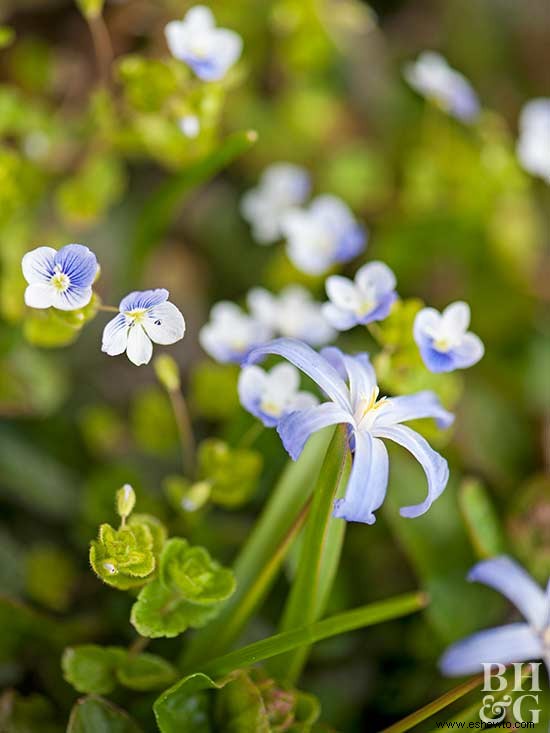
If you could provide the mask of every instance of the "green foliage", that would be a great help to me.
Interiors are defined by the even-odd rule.
[[[181,476],[174,475],[166,478],[163,485],[168,500],[174,509],[179,512],[195,512],[202,508],[210,499],[212,487],[210,481],[199,481],[193,483]]]
[[[169,354],[162,354],[154,359],[153,364],[157,378],[161,384],[168,392],[180,390],[180,379],[179,368],[176,361]]]
[[[217,420],[226,419],[236,412],[239,406],[237,391],[237,382],[240,370],[235,365],[227,364],[219,364],[209,361],[203,361],[196,365],[191,374],[191,382],[190,386],[191,400],[194,409],[199,415],[211,420]]]
[[[35,601],[48,608],[55,611],[65,611],[69,605],[73,592],[77,573],[73,559],[64,551],[53,546],[43,545],[35,545],[28,551],[26,558],[26,587],[28,595]]]
[[[102,647],[94,645],[83,645],[68,648],[63,652],[62,667],[65,680],[75,688],[78,692],[101,695],[110,693],[119,685],[138,691],[158,690],[171,684],[177,676],[175,668],[161,657],[146,653],[135,654],[121,647]]]
[[[174,450],[178,442],[178,432],[171,405],[167,395],[159,387],[148,387],[139,391],[132,404],[131,419],[132,432],[135,440],[141,449],[152,455],[161,456],[170,455]]]
[[[136,724],[126,713],[109,702],[99,697],[90,696],[77,701],[72,711],[66,733],[141,733],[141,729]]]
[[[138,632],[144,636],[153,638],[162,636],[173,637],[183,632],[187,627],[201,627],[217,614],[221,602],[228,598],[234,592],[235,584],[233,573],[212,560],[205,549],[201,547],[192,547],[183,539],[175,538],[166,542],[160,557],[158,578],[142,589],[132,609],[131,620]]]
[[[77,5],[85,17],[89,19],[93,19],[100,16],[104,5],[104,0],[76,0]]]
[[[152,576],[156,566],[156,561],[154,551],[153,536],[148,525],[144,523],[136,523],[116,530],[107,523],[100,526],[98,539],[92,541],[90,549],[90,562],[94,571],[101,580],[109,585],[122,590],[141,585]]]
[[[244,449],[232,449],[223,441],[216,439],[207,439],[200,444],[198,452],[198,467],[199,478],[210,485],[210,497],[213,502],[227,508],[233,508],[242,504],[254,493],[262,468],[263,462],[261,454],[256,451]]]
[[[483,485],[478,481],[472,479],[463,483],[459,491],[459,505],[472,543],[478,557],[484,559],[506,553],[506,547],[500,522],[495,512],[491,499]]]
[[[99,300],[94,294],[89,304],[81,309],[73,311],[62,311],[52,308],[41,310],[34,309],[28,313],[24,323],[24,334],[26,338],[32,345],[44,348],[57,348],[71,344],[77,339],[83,327],[97,315]]]
[[[0,49],[4,49],[12,44],[15,38],[15,31],[11,27],[4,25],[0,25]]]
[[[24,697],[12,690],[6,690],[0,697],[0,730],[4,733],[61,733],[61,728],[54,721],[54,707],[50,701],[41,695],[35,694]]]

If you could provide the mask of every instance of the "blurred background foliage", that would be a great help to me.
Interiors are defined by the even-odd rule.
[[[549,31],[545,1],[378,0],[369,6],[352,0],[236,0],[211,3],[219,22],[244,36],[244,56],[222,83],[201,84],[167,53],[162,28],[190,6],[182,0],[111,0],[104,8],[106,29],[68,0],[3,0],[0,12],[0,448],[0,686],[8,690],[0,700],[0,720],[23,721],[9,731],[61,731],[77,693],[62,679],[60,657],[67,644],[132,642],[128,613],[132,599],[102,586],[89,570],[87,548],[100,523],[115,520],[114,490],[130,482],[138,493],[138,511],[156,514],[175,533],[205,545],[222,563],[232,562],[287,458],[273,430],[254,436],[254,420],[237,405],[235,368],[206,361],[195,338],[213,302],[227,297],[241,303],[248,288],[261,283],[275,291],[292,282],[305,282],[320,299],[323,282],[294,271],[280,247],[256,247],[238,211],[239,198],[271,161],[291,160],[311,170],[315,190],[342,196],[371,229],[367,259],[383,259],[396,273],[402,298],[419,297],[438,308],[460,298],[471,303],[474,329],[486,343],[486,358],[465,375],[427,380],[413,343],[402,346],[420,302],[406,300],[381,327],[377,367],[384,390],[400,393],[430,386],[459,411],[454,435],[442,438],[452,477],[448,490],[425,518],[402,520],[396,508],[424,491],[421,471],[400,453],[393,460],[388,504],[375,526],[350,525],[329,611],[336,612],[422,586],[433,599],[426,613],[316,645],[300,687],[322,700],[322,720],[341,731],[378,730],[449,688],[435,664],[446,643],[503,618],[505,608],[489,590],[467,586],[464,575],[476,559],[505,550],[518,557],[541,583],[550,575],[549,387],[548,251],[550,191],[521,170],[515,156],[518,112],[528,98],[548,94]],[[25,251],[42,244],[57,246],[74,241],[92,246],[104,268],[97,289],[103,301],[115,304],[130,288],[166,286],[186,317],[189,332],[175,350],[200,441],[214,434],[199,450],[201,486],[191,486],[182,474],[177,431],[169,399],[150,369],[136,369],[124,359],[110,359],[99,351],[102,318],[81,327],[96,314],[94,303],[79,314],[26,313],[20,262]],[[401,64],[426,48],[438,49],[472,81],[485,107],[477,124],[467,128],[413,94],[401,77]],[[293,570],[294,555],[244,636],[249,642],[274,631]],[[117,690],[111,697],[151,731],[150,695]],[[199,137],[187,139],[176,122],[187,113],[200,117]],[[355,331],[340,339],[351,350],[375,347],[369,336]],[[154,641],[152,649],[175,662],[183,642]]]

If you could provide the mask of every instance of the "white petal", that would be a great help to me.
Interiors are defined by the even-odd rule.
[[[241,37],[234,31],[227,29],[216,29],[214,38],[213,53],[223,73],[238,60],[241,54],[243,43]]]
[[[128,323],[126,318],[123,314],[119,314],[108,322],[103,331],[102,344],[102,351],[111,356],[121,355],[126,350],[128,341]]]
[[[359,304],[359,300],[355,285],[351,280],[341,276],[332,276],[326,279],[325,288],[328,296],[333,303],[338,307],[344,310],[355,310]]]
[[[59,292],[54,289],[52,306],[60,310],[69,311],[78,310],[88,305],[92,297],[93,292],[92,287],[73,287],[64,292]]]
[[[26,305],[33,308],[42,309],[52,307],[55,294],[55,289],[48,284],[36,283],[28,286],[25,291],[24,298]]]
[[[340,331],[348,330],[355,326],[358,322],[357,316],[352,311],[342,309],[330,302],[322,305],[322,314],[331,326]]]
[[[452,350],[455,358],[455,363],[458,368],[466,368],[475,364],[483,357],[485,349],[483,343],[479,337],[472,332],[468,332],[464,336],[459,346]]]
[[[191,29],[194,31],[202,30],[214,27],[216,22],[212,11],[207,7],[203,5],[197,5],[189,9],[184,18],[183,22],[187,28]]]
[[[247,296],[247,302],[253,316],[266,325],[273,329],[277,319],[277,301],[273,294],[261,287],[257,287],[250,290]]]
[[[312,393],[304,391],[301,391],[296,393],[294,397],[290,400],[288,405],[289,411],[300,411],[308,409],[319,404],[319,399]]]
[[[270,370],[268,378],[271,387],[285,394],[294,392],[298,389],[300,381],[299,371],[293,365],[283,362],[275,366]]]
[[[52,276],[54,265],[54,258],[57,253],[55,249],[45,246],[41,246],[25,254],[22,259],[22,269],[25,280],[30,284],[41,283],[49,283]],[[36,308],[41,306],[32,306]]]
[[[260,367],[256,365],[244,366],[240,374],[238,382],[238,391],[240,402],[245,408],[250,410],[258,399],[260,399],[265,389],[267,378],[266,372]]]
[[[418,343],[423,340],[426,335],[431,335],[439,332],[441,321],[441,315],[435,308],[427,307],[419,311],[416,315],[413,328],[415,341]]]
[[[127,352],[128,359],[137,366],[148,364],[152,356],[153,350],[152,342],[142,327],[137,324],[130,328],[128,335]]]
[[[173,344],[183,338],[185,331],[185,323],[183,315],[175,305],[169,302],[165,302],[153,307],[149,310],[143,323],[143,328],[151,340],[155,343],[163,345]]]
[[[445,308],[442,314],[443,326],[446,333],[455,334],[461,334],[465,333],[470,323],[471,314],[469,305],[462,301],[458,301],[451,304]]]
[[[396,285],[396,279],[394,273],[385,263],[378,261],[372,261],[359,269],[355,277],[355,281],[361,290],[368,292],[372,290],[378,294],[385,293],[395,289]]]

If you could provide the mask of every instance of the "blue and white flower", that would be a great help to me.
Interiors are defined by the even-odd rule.
[[[145,291],[136,291],[129,294],[122,299],[119,306],[120,313],[107,324],[103,332],[102,351],[111,356],[116,356],[126,352],[129,360],[137,366],[149,363],[153,352],[153,344],[170,345],[183,338],[185,331],[185,323],[183,315],[176,306],[168,301],[169,293],[165,288]]]
[[[329,401],[308,409],[288,414],[279,421],[277,429],[285,448],[294,460],[298,458],[311,434],[329,425],[342,424],[348,425],[353,462],[345,496],[334,504],[334,517],[370,524],[375,522],[374,512],[383,504],[387,488],[389,471],[389,459],[383,440],[388,439],[406,448],[419,462],[426,473],[428,484],[428,496],[420,504],[402,508],[400,514],[405,517],[416,517],[426,512],[446,487],[449,471],[447,461],[431,448],[423,437],[402,423],[411,420],[429,417],[435,418],[440,427],[449,427],[454,416],[443,408],[434,393],[426,391],[407,396],[380,399],[375,373],[367,354],[347,355],[334,347],[327,347],[319,354],[302,342],[291,339],[277,339],[251,351],[246,360],[247,364],[258,362],[271,353],[284,357],[312,379],[328,397]]]
[[[21,262],[24,278],[29,284],[25,292],[25,303],[31,308],[56,308],[63,311],[73,311],[88,305],[92,297],[92,286],[99,270],[95,254],[82,244],[68,244],[58,251],[50,247],[38,247],[25,254]]]
[[[325,318],[337,329],[341,331],[347,330],[359,324],[364,325],[374,321],[382,320],[389,315],[392,305],[398,296],[395,291],[396,279],[394,274],[388,266],[381,262],[373,261],[363,266],[357,271],[354,281],[344,277],[335,275],[328,278],[325,285],[327,294],[331,302],[324,304],[323,311]]]
[[[517,145],[517,154],[523,168],[530,173],[541,178],[550,184],[550,98],[540,98],[532,100],[525,104],[522,110],[519,122],[519,137]]]
[[[318,398],[310,392],[300,390],[300,376],[298,370],[290,364],[282,363],[275,366],[268,372],[255,365],[245,366],[241,372],[238,385],[238,390],[241,403],[249,412],[260,419],[266,427],[275,427],[283,417],[293,412],[310,408],[318,404]]]
[[[524,617],[526,622],[512,623],[480,632],[454,644],[446,651],[440,662],[440,668],[446,676],[459,676],[472,674],[483,671],[483,664],[501,664],[505,665],[541,659],[545,661],[550,674],[550,580],[545,592],[527,573],[521,566],[507,556],[499,556],[479,563],[469,573],[468,580],[483,583],[498,591],[514,604]]]
[[[199,340],[203,349],[218,362],[228,362],[241,363],[252,348],[264,343],[271,338],[271,330],[258,320],[248,315],[234,303],[227,301],[222,301],[213,306],[210,313],[210,321],[201,330],[199,334]]]
[[[425,51],[420,54],[415,62],[406,63],[403,72],[405,78],[412,88],[446,112],[463,121],[471,121],[479,114],[480,108],[478,98],[469,81],[462,74],[450,67],[444,57],[438,53],[430,51]]]
[[[281,162],[270,165],[264,170],[257,187],[250,190],[244,194],[241,203],[241,213],[251,226],[254,239],[260,244],[268,246],[282,237],[281,223],[284,215],[292,208],[301,205],[306,199],[310,190],[310,178],[308,172],[301,167],[290,163]]]
[[[173,56],[187,64],[202,81],[216,81],[222,79],[230,68],[238,59],[242,50],[242,39],[236,32],[222,28],[217,28],[214,16],[210,9],[205,6],[197,5],[190,9],[182,21],[172,21],[166,25],[165,34],[169,49]]]
[[[321,346],[331,342],[335,338],[336,332],[323,315],[321,304],[315,301],[307,289],[298,285],[289,285],[276,295],[263,288],[255,288],[250,291],[247,298],[248,305],[253,316],[270,330],[271,336],[283,336],[297,338],[313,346]]]
[[[321,195],[314,199],[308,209],[292,209],[283,217],[281,228],[287,240],[287,254],[292,263],[303,272],[314,275],[326,272],[334,263],[347,262],[363,251],[366,245],[366,231],[355,219],[348,206],[340,199],[331,195]]]
[[[423,360],[428,369],[433,372],[447,372],[472,366],[484,356],[484,345],[477,335],[467,330],[470,323],[470,309],[467,303],[460,301],[448,305],[441,314],[435,308],[423,308],[416,316],[414,324],[414,338],[418,346]]]
[[[178,120],[178,125],[183,135],[190,139],[194,139],[198,137],[200,133],[200,121],[197,115],[190,114],[189,115],[185,115]]]

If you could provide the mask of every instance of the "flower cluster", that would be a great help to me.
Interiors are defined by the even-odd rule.
[[[57,251],[50,247],[39,247],[25,254],[22,260],[22,270],[28,286],[25,292],[25,302],[30,307],[40,309],[54,308],[65,311],[78,311],[90,304],[93,294],[92,286],[99,272],[99,267],[95,254],[82,244],[69,244]],[[119,313],[107,324],[103,332],[102,351],[112,356],[126,352],[130,361],[138,366],[149,363],[152,356],[153,344],[170,345],[183,338],[185,331],[185,320],[177,307],[168,301],[169,292],[164,289],[132,292],[121,300],[118,309]],[[110,307],[105,310],[118,310]]]
[[[253,235],[260,244],[271,244],[282,238],[286,239],[287,255],[296,268],[308,274],[316,275],[323,274],[335,263],[348,262],[363,251],[366,245],[367,235],[365,230],[355,219],[348,206],[338,197],[326,194],[315,197],[307,208],[302,208],[310,189],[310,180],[306,170],[289,163],[280,163],[269,166],[263,173],[257,188],[248,191],[242,199],[241,212],[251,225]]]

